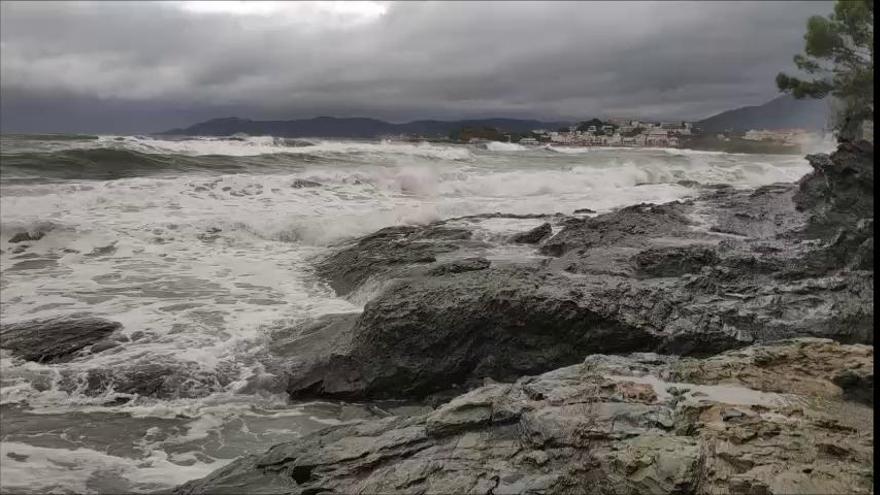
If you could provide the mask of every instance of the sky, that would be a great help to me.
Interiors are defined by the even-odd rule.
[[[596,117],[697,120],[730,108],[763,103],[779,95],[773,80],[780,70],[793,71],[792,56],[802,50],[807,17],[831,13],[832,1],[737,1],[725,2],[281,2],[109,2],[0,2],[0,132],[79,132],[150,133],[219,117],[283,120],[327,115],[372,117],[397,122],[427,118],[453,120],[466,118],[505,117],[573,121]]]

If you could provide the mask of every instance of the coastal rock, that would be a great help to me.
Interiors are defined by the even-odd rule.
[[[339,251],[318,263],[316,267],[317,273],[326,279],[331,287],[341,296],[348,294],[372,277],[381,274],[393,273],[395,269],[405,268],[409,265],[433,263],[437,260],[437,256],[459,250],[461,246],[461,241],[467,241],[472,235],[468,229],[447,227],[440,225],[431,225],[426,227],[406,226],[389,227],[362,238],[353,246]]]
[[[528,231],[514,235],[510,238],[510,242],[516,243],[533,244],[537,244],[552,234],[552,227],[549,223],[545,223]]]
[[[485,258],[476,257],[474,258],[467,258],[442,264],[430,270],[428,273],[433,276],[440,276],[448,274],[460,273],[468,271],[474,271],[486,269],[491,265],[491,262]]]
[[[301,179],[295,179],[291,185],[291,187],[296,189],[318,187],[322,186],[322,184],[318,182]]]
[[[467,393],[424,415],[405,418],[391,417],[329,427],[292,442],[278,444],[262,454],[246,456],[199,480],[190,481],[172,491],[178,495],[240,493],[292,494],[349,493],[497,493],[702,494],[873,493],[873,415],[870,407],[845,401],[842,389],[831,380],[828,371],[847,365],[854,358],[862,364],[874,360],[865,347],[841,345],[824,339],[803,339],[747,348],[704,360],[647,354],[623,356],[592,355],[581,363],[507,384],[489,384]],[[773,380],[760,378],[766,372]]]
[[[749,191],[726,187],[710,189],[695,200],[630,206],[590,218],[567,217],[560,231],[539,248],[548,258],[514,263],[453,259],[436,264],[419,256],[440,246],[454,246],[450,259],[467,242],[468,230],[438,225],[386,228],[323,260],[318,269],[341,294],[371,277],[385,281],[366,304],[361,315],[336,328],[346,341],[319,358],[291,347],[280,359],[289,361],[287,390],[292,397],[339,397],[353,399],[419,397],[467,387],[486,379],[506,381],[576,363],[590,353],[652,352],[704,356],[753,344],[797,337],[824,337],[847,343],[873,343],[873,218],[863,219],[850,226],[841,226],[835,238],[803,241],[803,230],[815,215],[813,210],[797,208],[794,198],[801,190],[793,184],[772,184]]]
[[[28,232],[20,232],[13,235],[8,241],[10,243],[17,243],[31,241],[36,241],[41,239],[45,236],[45,232],[37,231],[32,233]]]
[[[801,179],[798,183],[798,192],[794,199],[799,209],[809,212],[809,223],[807,232],[814,236],[826,237],[834,236],[840,228],[848,228],[865,218],[873,218],[873,175],[874,165],[873,144],[866,141],[849,143],[841,143],[835,152],[830,155],[819,154],[806,156],[814,171]]]
[[[95,317],[87,317],[74,315],[47,319],[33,320],[3,325],[0,329],[0,347],[12,351],[13,355],[29,361],[44,363],[57,363],[71,360],[77,352],[101,341],[123,326],[119,323]]]
[[[111,391],[118,396],[138,396],[166,400],[203,397],[222,390],[234,379],[234,372],[224,373],[221,365],[220,370],[205,370],[198,363],[177,361],[161,357],[147,362],[119,363],[111,367],[90,369],[84,372],[76,370],[66,370],[58,384],[61,390],[79,393],[91,397],[102,396]]]

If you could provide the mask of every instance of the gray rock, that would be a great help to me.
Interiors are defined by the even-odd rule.
[[[825,337],[848,343],[873,343],[873,219],[869,218],[844,226],[834,238],[802,242],[814,210],[796,208],[797,187],[790,184],[774,184],[751,191],[716,187],[694,201],[636,205],[590,218],[566,218],[562,229],[539,248],[553,258],[508,265],[469,258],[433,263],[440,251],[448,257],[467,250],[469,231],[438,224],[422,227],[386,228],[323,260],[317,268],[342,295],[371,278],[385,282],[360,315],[332,327],[335,346],[331,352],[319,346],[291,347],[276,354],[288,379],[287,389],[292,397],[395,398],[435,395],[491,379],[507,381],[574,363],[589,353],[658,352],[686,355],[709,355],[756,343],[802,336]],[[712,231],[738,232],[734,237]]]
[[[842,346],[829,340],[786,341],[773,346],[752,347],[706,360],[673,358],[647,354],[625,356],[590,356],[586,362],[508,384],[491,384],[469,392],[424,415],[405,418],[392,417],[330,427],[293,442],[278,444],[262,454],[246,456],[201,479],[189,482],[172,491],[178,495],[241,493],[317,494],[322,493],[496,493],[700,494],[719,493],[795,493],[873,493],[873,416],[870,408],[841,401],[841,391],[823,370],[835,368],[859,355],[864,360],[866,346]],[[773,387],[791,392],[782,396],[751,380],[762,374],[773,375]],[[766,351],[769,355],[793,357],[784,362],[754,360]],[[847,407],[846,418],[832,419],[833,412]],[[698,383],[674,382],[688,376],[701,377]],[[802,373],[791,375],[791,367],[803,367]],[[673,387],[681,391],[675,396],[667,391]],[[700,374],[703,369],[717,373]]]
[[[510,242],[517,243],[536,244],[550,236],[552,232],[552,228],[549,223],[545,223],[528,231],[511,236]]]
[[[470,271],[476,271],[485,269],[492,265],[490,261],[484,258],[466,258],[439,265],[428,272],[431,276],[440,276],[448,274],[460,273]]]
[[[325,278],[333,289],[340,295],[349,294],[372,276],[392,272],[396,269],[415,264],[427,264],[437,261],[436,256],[461,249],[459,241],[470,239],[471,235],[470,230],[433,225],[425,227],[406,226],[388,227],[368,236],[361,238],[355,245],[337,252],[317,264],[316,270],[319,275]]]
[[[8,243],[15,243],[31,241],[36,241],[41,239],[45,236],[45,232],[37,231],[32,233],[26,232],[20,232],[15,234],[9,239]]]
[[[291,187],[297,189],[304,188],[308,188],[319,187],[323,185],[318,182],[301,179],[295,179],[291,185]]]
[[[44,363],[55,363],[69,361],[79,351],[104,339],[114,332],[122,328],[121,324],[95,317],[74,316],[28,321],[3,325],[0,329],[0,347],[11,350],[12,354],[26,360]]]

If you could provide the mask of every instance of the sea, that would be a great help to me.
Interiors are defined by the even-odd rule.
[[[120,322],[125,343],[57,364],[26,362],[0,349],[0,493],[135,493],[162,490],[208,474],[238,457],[334,424],[393,414],[414,414],[421,410],[418,405],[290,401],[259,359],[275,333],[324,314],[359,311],[372,295],[367,291],[342,299],[312,272],[315,260],[363,235],[391,225],[417,224],[481,213],[568,214],[584,207],[600,213],[640,202],[660,203],[697,196],[700,185],[727,184],[741,188],[795,181],[811,169],[803,156],[742,154],[663,148],[526,147],[505,142],[473,145],[365,140],[288,139],[268,137],[168,138],[150,136],[0,135],[0,320],[5,324],[84,313]],[[163,366],[177,385],[157,398],[118,392],[111,381],[100,391],[86,386],[90,372],[122,373],[153,365]],[[516,260],[539,256],[533,248],[498,242],[507,236],[536,226],[536,219],[496,218],[472,225],[490,246],[483,255],[491,259]],[[37,242],[9,243],[10,237],[22,231],[46,233]]]

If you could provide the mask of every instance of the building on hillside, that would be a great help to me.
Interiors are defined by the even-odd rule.
[[[669,140],[668,131],[664,129],[658,127],[649,129],[647,133],[645,133],[647,146],[667,146]]]
[[[540,143],[537,139],[529,137],[524,138],[520,139],[519,144],[526,145],[537,145]]]

